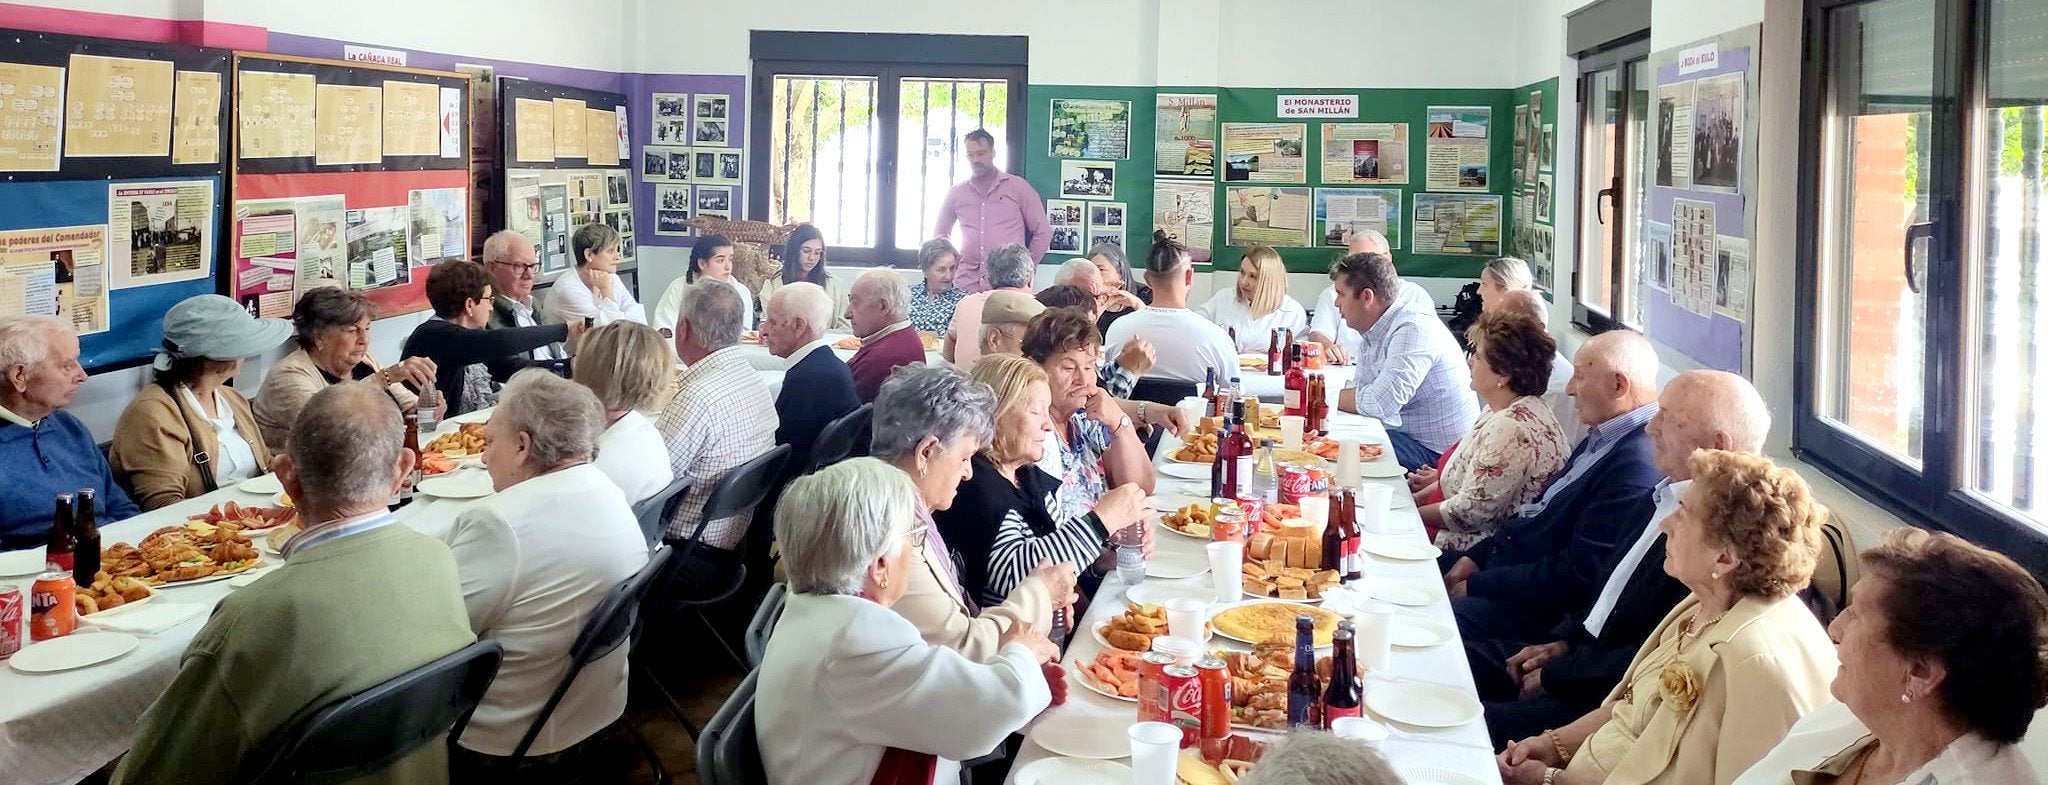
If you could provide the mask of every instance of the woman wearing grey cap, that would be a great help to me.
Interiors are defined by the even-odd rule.
[[[179,302],[165,315],[163,345],[156,350],[154,382],[136,395],[117,422],[110,457],[113,473],[143,510],[160,508],[266,472],[271,456],[263,441],[248,399],[225,384],[241,370],[243,358],[262,354],[283,343],[293,330],[284,320],[254,318],[234,300],[216,295],[202,295]]]

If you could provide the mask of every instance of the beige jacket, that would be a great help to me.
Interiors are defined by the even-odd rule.
[[[212,427],[200,412],[183,405],[160,385],[150,384],[137,394],[118,420],[108,457],[116,481],[126,488],[137,505],[145,511],[159,508],[207,493],[192,454],[192,440],[218,464],[219,446]],[[218,389],[235,417],[237,431],[248,442],[257,462],[267,470],[272,456],[260,435],[249,401],[236,390],[224,386]]]
[[[1839,665],[1833,643],[1819,622],[1795,595],[1778,600],[1743,598],[1676,658],[1697,677],[1697,698],[1689,709],[1670,699],[1660,686],[1687,617],[1699,603],[1693,595],[1678,603],[1648,640],[1608,700],[1615,713],[1572,758],[1570,769],[1606,772],[1605,785],[1728,785],[1773,749],[1802,716],[1831,700],[1829,687]]]
[[[281,454],[287,450],[291,422],[312,396],[330,384],[302,347],[290,353],[269,370],[255,398],[253,408],[262,439],[271,452]],[[417,396],[398,383],[388,388],[403,410],[416,405]],[[374,359],[366,356],[364,363],[374,371],[380,367]]]
[[[1016,586],[1001,605],[983,609],[979,616],[971,616],[955,582],[948,579],[938,559],[948,558],[928,542],[919,550],[923,558],[909,569],[909,585],[905,593],[892,607],[900,615],[914,624],[926,643],[956,650],[973,662],[988,662],[998,654],[1001,635],[1017,623],[1025,623],[1042,632],[1050,630],[1053,601],[1045,584],[1036,578],[1027,578]]]

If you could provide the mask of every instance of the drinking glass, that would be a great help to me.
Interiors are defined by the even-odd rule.
[[[1177,760],[1182,731],[1177,725],[1160,722],[1139,722],[1130,726],[1127,732],[1130,741],[1132,769],[1136,785],[1174,785],[1176,780]]]

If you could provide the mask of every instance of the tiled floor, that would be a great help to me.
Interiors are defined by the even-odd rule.
[[[695,742],[652,690],[636,690],[627,712],[627,721],[634,722],[656,751],[676,784],[695,785]],[[696,679],[672,678],[667,685],[677,692],[676,697],[689,719],[700,728],[708,721],[745,675],[728,663],[722,669],[710,664],[696,671]],[[620,781],[634,785],[650,785],[654,780],[649,768],[636,760],[636,766]]]

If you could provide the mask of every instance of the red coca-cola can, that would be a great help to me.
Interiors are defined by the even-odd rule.
[[[24,643],[24,618],[26,614],[24,596],[20,589],[12,586],[0,586],[0,660],[4,660],[20,650]]]
[[[1198,745],[1202,728],[1202,687],[1200,677],[1194,667],[1174,665],[1163,669],[1160,683],[1165,690],[1167,700],[1168,722],[1182,728],[1182,737],[1180,747],[1184,749]]]
[[[1208,657],[1198,661],[1195,666],[1202,687],[1199,742],[1205,760],[1220,761],[1228,745],[1231,732],[1231,711],[1233,702],[1230,678],[1224,661],[1216,657]]]
[[[1244,530],[1242,539],[1247,539],[1252,535],[1257,533],[1263,520],[1264,504],[1263,499],[1247,494],[1238,498],[1238,504],[1244,515]]]
[[[31,585],[29,629],[31,641],[41,641],[69,635],[75,630],[77,622],[75,599],[76,586],[71,573],[54,571],[41,574]]]
[[[1162,681],[1164,669],[1175,662],[1174,656],[1165,652],[1149,651],[1140,654],[1138,669],[1138,719],[1142,722],[1169,722],[1168,694]]]
[[[1278,487],[1279,499],[1281,504],[1297,505],[1302,497],[1314,495],[1313,480],[1311,468],[1295,464],[1284,464],[1279,469],[1280,473]]]

